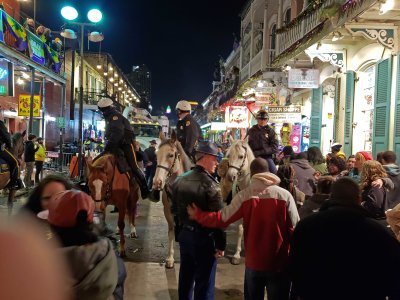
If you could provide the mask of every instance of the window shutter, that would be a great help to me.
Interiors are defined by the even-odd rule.
[[[390,108],[391,86],[391,58],[388,58],[377,63],[376,68],[375,100],[374,103],[374,122],[372,150],[374,158],[378,152],[379,152],[388,150],[389,120]]]
[[[339,77],[337,77],[335,81],[335,85],[334,112],[334,124],[333,128],[334,132],[333,133],[333,138],[335,142],[337,140],[338,132],[339,131],[338,128],[339,124],[338,119],[339,121],[340,102],[341,84],[341,78]]]
[[[344,151],[347,157],[352,154],[352,147],[353,125],[353,115],[354,99],[355,77],[355,71],[347,71],[346,76],[346,87],[345,104],[344,137]]]
[[[397,81],[396,83],[397,87],[396,93],[395,112],[395,116],[394,137],[394,142],[393,151],[396,153],[397,157],[397,162],[399,162],[400,160],[400,59],[398,59]]]
[[[320,148],[321,142],[321,137],[322,115],[322,86],[321,86],[317,89],[313,89],[312,92],[311,107],[310,130],[310,147],[315,146],[319,148]]]

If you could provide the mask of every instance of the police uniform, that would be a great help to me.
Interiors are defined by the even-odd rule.
[[[186,153],[190,158],[193,158],[194,147],[195,147],[197,142],[201,136],[200,127],[192,115],[188,114],[185,117],[177,122],[177,138],[179,142],[180,142]]]
[[[128,163],[131,168],[133,175],[137,180],[141,190],[142,198],[146,198],[149,192],[145,180],[144,175],[137,164],[133,141],[135,140],[134,132],[128,120],[118,111],[114,107],[110,107],[102,110],[106,122],[105,137],[107,142],[103,152],[109,152],[118,155],[122,149]]]
[[[18,183],[19,171],[19,163],[18,161],[10,151],[12,147],[11,141],[11,137],[7,130],[3,121],[0,121],[0,140],[1,144],[0,151],[0,157],[4,159],[8,164],[10,169],[10,184],[8,184],[12,187],[16,187]]]

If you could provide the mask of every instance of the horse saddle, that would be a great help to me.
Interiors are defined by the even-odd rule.
[[[8,164],[4,159],[0,158],[0,174],[6,173],[10,171],[9,165]]]

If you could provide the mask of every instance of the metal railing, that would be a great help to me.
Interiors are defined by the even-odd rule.
[[[46,151],[46,157],[44,165],[45,170],[46,169],[55,170],[59,170],[61,165],[61,167],[62,171],[68,171],[69,173],[69,169],[72,157],[76,155],[76,153],[63,153],[61,159],[60,158],[60,154],[59,152],[51,151]]]

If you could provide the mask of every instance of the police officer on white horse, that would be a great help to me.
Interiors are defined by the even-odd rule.
[[[117,109],[113,107],[113,101],[108,98],[101,98],[98,103],[98,109],[102,112],[106,122],[105,137],[107,141],[104,151],[101,155],[108,152],[118,156],[119,152],[122,150],[131,170],[133,176],[139,184],[142,198],[144,199],[148,196],[149,192],[142,170],[138,167],[133,143],[135,139],[134,132],[129,122]]]

